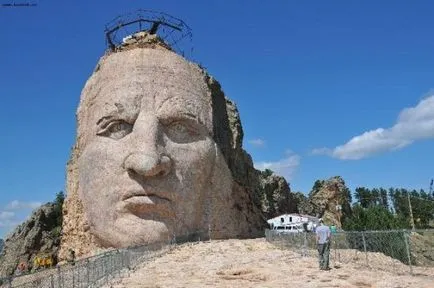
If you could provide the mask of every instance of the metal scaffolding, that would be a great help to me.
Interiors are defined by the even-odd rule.
[[[123,39],[127,36],[134,34],[141,31],[145,31],[151,34],[155,34],[176,52],[184,56],[191,56],[192,50],[192,30],[185,22],[179,19],[165,13],[149,10],[140,9],[133,12],[118,16],[105,25],[105,36],[108,49],[113,51],[122,44]]]

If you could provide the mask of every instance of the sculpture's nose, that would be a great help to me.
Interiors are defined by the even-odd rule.
[[[171,166],[171,160],[168,156],[164,155],[158,155],[156,152],[154,155],[144,152],[134,152],[127,156],[124,162],[124,168],[130,173],[131,173],[146,177],[161,176],[165,176],[170,172]]]
[[[164,150],[162,142],[160,138],[161,134],[160,127],[157,119],[154,115],[147,113],[140,113],[134,125],[130,141],[125,148],[130,152],[124,160],[123,166],[132,176],[147,177],[165,176],[170,172],[172,163],[170,158],[161,150]]]

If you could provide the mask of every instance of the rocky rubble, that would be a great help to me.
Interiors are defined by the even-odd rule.
[[[159,49],[172,50],[170,46],[166,43],[156,34],[151,34],[145,31],[141,31],[134,34],[128,36],[123,39],[122,44],[115,48],[116,52],[138,48],[146,48]]]
[[[5,245],[0,257],[0,278],[13,274],[18,264],[22,262],[26,263],[29,270],[33,269],[33,261],[36,256],[51,257],[55,262],[57,259],[57,254],[60,241],[60,227],[57,226],[58,212],[54,203],[49,203],[42,206],[33,212],[30,218],[16,228],[5,240]]]
[[[413,264],[423,266],[434,266],[434,233],[428,232],[412,232],[409,237],[412,256],[412,260]]]
[[[210,241],[180,246],[152,261],[145,263],[124,277],[116,278],[104,287],[118,288],[131,287],[226,287],[236,288],[255,287],[295,287],[300,288],[321,287],[352,288],[375,287],[400,287],[404,288],[417,287],[432,287],[434,268],[424,269],[413,267],[415,275],[408,275],[409,267],[381,253],[368,253],[370,267],[366,267],[366,257],[355,257],[355,250],[345,250],[339,251],[339,257],[344,254],[347,261],[341,267],[335,265],[336,253],[331,253],[333,268],[328,272],[318,271],[317,250],[308,250],[308,255],[300,257],[301,250],[293,249],[285,249],[263,239],[251,239],[245,240],[231,239],[220,241]]]

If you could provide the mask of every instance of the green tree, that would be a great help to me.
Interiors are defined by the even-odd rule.
[[[376,188],[375,188],[371,190],[371,195],[370,200],[371,198],[370,205],[372,206],[376,206],[380,204],[381,204],[380,190]]]
[[[266,168],[268,169],[263,170],[262,172],[261,170],[261,175],[265,178],[266,178],[274,174],[274,172],[270,169]]]
[[[414,190],[410,192],[410,201],[412,206],[413,214],[414,219],[416,228],[424,229],[426,228],[430,228],[429,222],[434,219],[434,199],[423,190],[418,191]]]
[[[383,188],[381,188],[379,189],[380,197],[380,202],[383,207],[388,210],[389,210],[389,206],[387,190]]]
[[[360,204],[353,205],[351,216],[346,218],[343,224],[344,230],[353,231],[376,230],[389,230],[407,228],[407,226],[402,222],[400,218],[393,214],[387,209],[379,205],[375,206],[371,206],[367,208],[363,208]]]
[[[363,208],[367,208],[370,206],[371,192],[370,190],[364,187],[357,187],[355,190],[355,197],[357,201]]]
[[[61,192],[56,193],[55,202],[56,205],[62,206],[65,199],[65,196],[63,191],[59,191]]]
[[[320,180],[316,180],[312,188],[312,189],[309,194],[309,197],[315,194],[322,188],[324,181]]]
[[[56,196],[54,202],[55,207],[54,208],[56,216],[56,226],[60,226],[61,228],[63,221],[63,213],[62,209],[65,198],[64,192],[62,191],[61,191],[56,194]]]
[[[401,188],[389,188],[388,192],[385,188],[375,188],[371,190],[363,187],[357,187],[355,193],[355,197],[358,203],[362,208],[381,207],[387,210],[399,220],[404,228],[411,228],[409,197],[412,208],[413,216],[416,228],[430,228],[430,223],[434,218],[434,198],[423,190],[418,191],[414,190],[409,190]]]

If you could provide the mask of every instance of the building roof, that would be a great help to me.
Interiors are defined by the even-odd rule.
[[[268,221],[266,222],[271,221],[275,219],[279,219],[286,216],[293,216],[304,217],[310,219],[314,219],[318,220],[318,217],[313,216],[305,214],[294,213],[291,213],[287,214],[283,214],[267,220]]]

